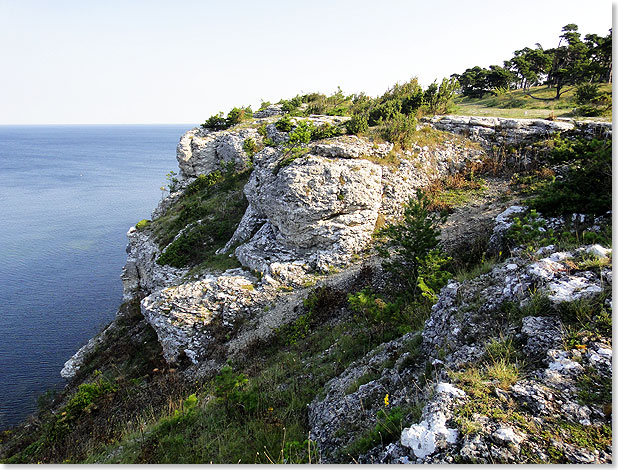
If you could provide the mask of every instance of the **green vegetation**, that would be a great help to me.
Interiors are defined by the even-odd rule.
[[[406,295],[413,299],[424,298],[434,303],[436,293],[446,282],[450,273],[443,268],[450,260],[438,247],[439,224],[444,223],[446,215],[429,212],[431,201],[422,191],[417,191],[416,199],[411,199],[409,203],[405,208],[402,221],[396,224],[389,225],[378,231],[376,249],[379,255],[384,259],[383,264],[384,268],[394,276],[396,281],[402,286]]]
[[[234,107],[225,118],[223,112],[212,116],[205,121],[201,126],[204,128],[215,130],[222,130],[227,129],[244,121],[253,117],[253,113],[250,107]]]
[[[255,141],[255,140],[251,138],[247,138],[243,143],[243,150],[250,156],[248,157],[253,157],[260,149],[258,145]]]
[[[150,225],[151,221],[146,219],[143,219],[136,223],[135,228],[139,231],[141,231],[148,227]]]
[[[247,206],[242,190],[248,179],[248,173],[235,173],[231,168],[224,173],[218,170],[207,175],[201,175],[189,185],[179,200],[162,216],[151,222],[150,228],[163,251],[157,263],[180,267],[214,264],[217,268],[224,269],[237,266],[237,262],[226,255],[215,255],[216,250],[223,247],[231,237]]]
[[[282,327],[268,344],[256,344],[248,358],[235,364],[229,364],[212,380],[194,391],[197,401],[189,410],[180,406],[148,419],[142,431],[127,433],[123,439],[108,450],[102,449],[96,454],[96,461],[132,463],[161,462],[189,463],[208,462],[221,463],[225,462],[264,463],[272,461],[285,461],[289,463],[307,463],[309,459],[316,460],[316,444],[308,441],[307,405],[320,391],[326,382],[340,373],[352,362],[363,356],[380,343],[370,340],[363,328],[352,318],[334,323],[332,313],[345,304],[345,296],[340,292],[327,288],[319,288],[309,295],[305,303],[310,326],[305,334],[290,342],[290,330]],[[400,430],[402,416],[393,411],[378,420],[378,434],[384,435],[384,427]],[[421,416],[419,407],[414,416]]]
[[[358,438],[345,448],[340,451],[341,458],[353,458],[364,453],[379,444],[386,445],[397,440],[401,434],[404,427],[404,421],[411,423],[416,422],[420,419],[422,408],[416,405],[404,410],[399,407],[394,407],[390,409],[382,409],[378,411],[376,425]]]
[[[611,80],[611,46],[612,38],[611,31],[605,38],[594,34],[587,34],[582,42],[577,24],[568,24],[562,28],[558,47],[544,50],[539,43],[534,50],[528,47],[514,52],[514,57],[504,62],[504,66],[492,65],[487,69],[476,66],[468,69],[461,74],[454,74],[460,84],[464,96],[480,97],[489,92],[498,95],[511,88],[519,88],[526,90],[543,82],[554,89],[553,100],[558,100],[565,92],[565,86],[594,82],[607,82]]]
[[[611,139],[602,140],[594,139],[573,139],[565,138],[558,136],[553,141],[553,149],[549,157],[550,163],[568,165],[568,170],[564,178],[552,180],[538,189],[538,194],[531,202],[531,206],[547,215],[555,215],[573,213],[582,213],[599,215],[611,210],[612,204],[612,162]]]

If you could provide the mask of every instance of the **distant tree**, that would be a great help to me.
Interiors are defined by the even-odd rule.
[[[505,68],[496,65],[492,65],[486,75],[485,81],[488,88],[492,90],[499,88],[506,89],[511,88],[511,84],[514,83],[516,78],[514,73]]]
[[[560,37],[560,41],[558,47],[549,51],[553,54],[552,66],[547,79],[549,85],[555,87],[556,91],[555,100],[559,99],[562,94],[567,91],[563,88],[568,85],[574,85],[586,79],[586,76],[589,69],[588,48],[586,44],[581,40],[581,35],[576,24],[568,24],[562,28],[563,33]]]
[[[504,63],[504,67],[515,74],[516,87],[526,89],[542,82],[547,75],[551,66],[552,58],[543,49],[541,45],[537,43],[535,49],[525,48],[514,52],[514,57]]]
[[[584,42],[588,48],[588,73],[590,82],[612,82],[612,31],[610,28],[608,36],[602,37],[595,34],[585,35]]]
[[[450,77],[457,79],[459,83],[464,96],[475,97],[482,97],[483,94],[489,91],[487,80],[488,70],[477,66],[467,69],[461,74],[454,74]]]

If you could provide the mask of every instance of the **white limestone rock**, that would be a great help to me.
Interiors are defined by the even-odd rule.
[[[411,449],[415,457],[421,461],[435,452],[457,442],[458,432],[456,428],[450,428],[446,425],[451,416],[456,400],[466,397],[464,392],[447,383],[439,383],[435,389],[435,395],[430,403],[424,408],[421,422],[404,429],[401,434],[401,444]]]
[[[181,178],[187,178],[196,177],[201,174],[207,174],[219,169],[225,169],[232,164],[237,171],[242,171],[250,165],[250,158],[243,149],[243,144],[246,139],[251,138],[258,142],[262,139],[256,129],[250,128],[235,130],[214,131],[197,127],[188,131],[182,136],[178,145],[176,157],[179,165]]]
[[[178,282],[188,270],[175,268],[167,265],[159,265],[156,261],[161,252],[157,243],[151,238],[151,234],[147,231],[141,231],[132,226],[127,233],[128,241],[127,250],[127,260],[121,274],[123,285],[123,301],[127,301]]]
[[[278,163],[284,157],[278,149],[267,148],[255,156],[255,168],[244,190],[250,206],[233,237],[231,244],[243,240],[261,224],[251,239],[237,248],[235,254],[243,265],[271,275],[275,274],[271,265],[275,263],[292,263],[300,261],[297,265],[306,265],[311,269],[328,269],[329,265],[342,264],[368,244],[374,229],[382,199],[381,166],[365,160],[331,159],[310,154],[297,159],[287,166],[279,167]]]
[[[240,320],[251,317],[254,312],[262,308],[264,302],[270,298],[263,290],[256,289],[257,279],[241,269],[227,271],[219,276],[208,275],[200,280],[158,290],[143,299],[141,303],[142,314],[155,330],[162,346],[165,359],[171,363],[181,360],[184,354],[194,365],[204,359],[215,342],[224,340],[227,333],[231,332]]]

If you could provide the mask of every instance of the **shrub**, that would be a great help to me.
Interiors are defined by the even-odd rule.
[[[168,183],[169,192],[171,193],[176,191],[178,188],[179,181],[177,177],[176,179],[177,174],[176,172],[172,170],[172,171],[168,172],[166,176]]]
[[[575,102],[579,105],[583,105],[589,103],[593,101],[599,97],[599,85],[594,83],[582,83],[577,86],[575,92]]]
[[[251,118],[253,114],[251,107],[244,107],[240,108],[234,107],[228,114],[226,120],[226,126],[229,127],[240,123],[244,120]]]
[[[142,231],[143,230],[149,225],[151,221],[146,219],[141,219],[135,226],[135,227],[138,231]]]
[[[607,140],[567,139],[557,138],[551,156],[552,161],[558,163],[567,163],[569,172],[561,179],[556,179],[539,190],[538,196],[531,201],[530,206],[547,215],[556,215],[574,213],[603,214],[612,208],[612,162],[611,139]]]
[[[223,112],[220,113],[212,116],[205,121],[200,127],[216,130],[222,130],[227,128],[227,122],[223,115]]]
[[[294,125],[289,115],[284,115],[283,117],[278,120],[275,124],[275,126],[278,130],[283,132],[287,132],[291,131]]]
[[[258,150],[258,146],[254,139],[250,138],[247,138],[243,143],[243,150],[251,157],[256,154]]]
[[[381,133],[384,138],[389,141],[400,146],[405,149],[410,145],[416,130],[416,118],[413,116],[407,116],[401,113],[396,113],[390,120],[382,124],[381,129]]]
[[[223,118],[223,112],[212,116],[205,121],[200,127],[216,130],[223,130],[240,123],[244,120],[249,119],[253,116],[253,113],[250,106],[248,107],[240,107],[242,108],[235,107],[228,113],[227,118]]]
[[[534,251],[540,247],[555,243],[557,241],[554,235],[554,231],[551,229],[548,230],[544,228],[544,221],[539,215],[536,210],[532,210],[528,213],[521,217],[514,217],[511,226],[506,233],[507,239],[512,240],[515,246],[522,246],[528,251]]]
[[[398,100],[392,100],[382,103],[378,104],[369,112],[368,121],[369,125],[373,126],[385,121],[389,120],[398,114],[401,114],[401,102]]]
[[[349,120],[345,124],[346,129],[348,134],[358,135],[367,131],[369,126],[368,121],[368,116],[364,114],[356,114]]]
[[[440,233],[438,225],[446,220],[446,216],[442,214],[430,213],[428,209],[431,202],[420,189],[416,195],[416,200],[412,198],[405,208],[402,222],[384,227],[378,231],[376,248],[378,253],[383,259],[383,265],[407,291],[411,298],[423,297],[432,299],[432,293],[438,290],[446,281],[448,274],[443,267],[451,260],[444,256],[438,246],[438,237]]]
[[[423,94],[423,104],[430,114],[443,114],[447,112],[449,107],[452,103],[455,92],[455,90],[460,86],[455,78],[450,79],[444,78],[439,86],[435,82],[431,84]]]
[[[333,137],[338,136],[342,134],[342,129],[329,123],[325,123],[317,127],[313,127],[311,134],[311,140],[319,140]]]
[[[302,96],[298,95],[297,96],[289,100],[281,100],[280,103],[282,105],[282,109],[284,112],[291,113],[296,113],[298,109],[303,102],[303,100]]]
[[[313,124],[309,121],[304,120],[297,123],[293,130],[289,133],[289,139],[287,143],[288,145],[293,147],[299,144],[305,144],[310,142],[314,128]]]
[[[189,184],[184,193],[184,196],[188,196],[196,193],[208,188],[212,186],[221,180],[224,176],[220,170],[216,170],[206,175],[201,174],[191,183]]]

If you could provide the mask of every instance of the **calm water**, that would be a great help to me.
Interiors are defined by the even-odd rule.
[[[47,390],[62,383],[59,373],[65,361],[92,336],[113,318],[122,296],[122,287],[119,276],[125,261],[126,230],[138,220],[148,217],[162,195],[160,189],[169,170],[176,169],[175,148],[182,133],[189,129],[191,125],[139,126],[0,126],[0,361],[0,430],[14,424],[36,409],[36,397]]]

